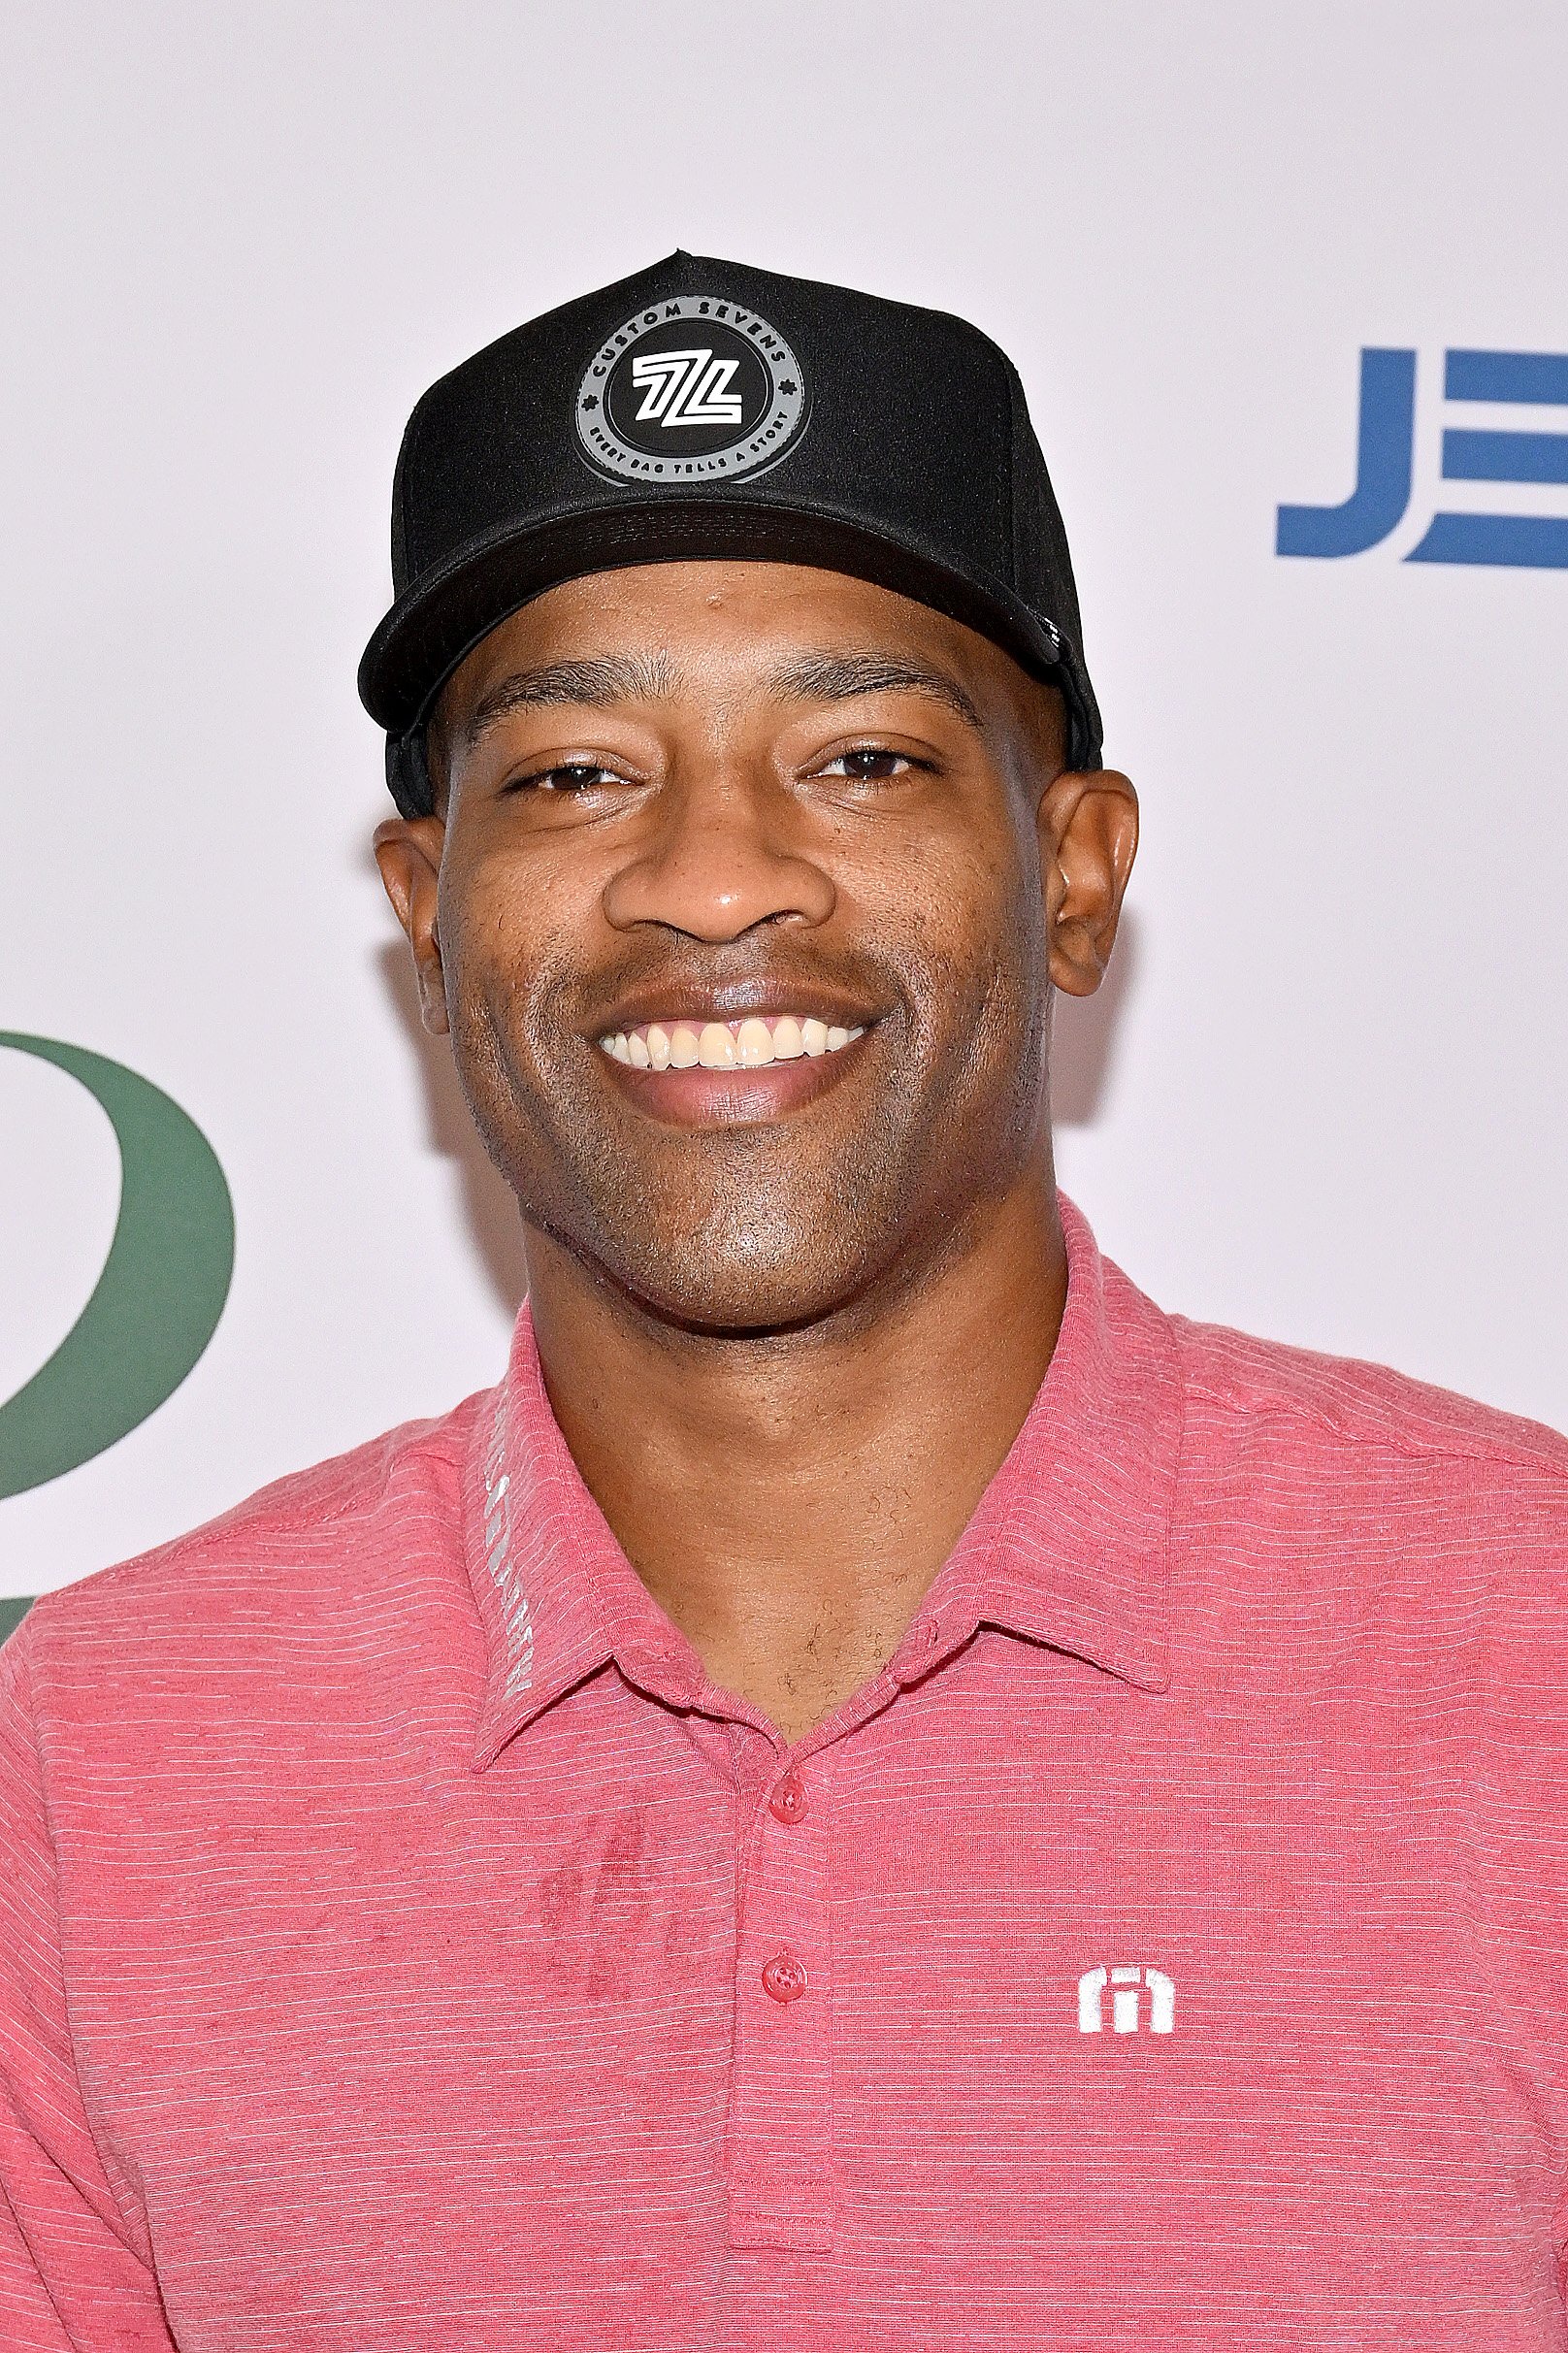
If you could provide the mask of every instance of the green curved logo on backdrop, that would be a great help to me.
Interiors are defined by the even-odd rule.
[[[0,1046],[38,1057],[65,1070],[92,1095],[114,1126],[121,1161],[120,1202],[113,1242],[93,1294],[69,1333],[46,1363],[0,1409],[0,1498],[16,1495],[61,1477],[102,1453],[148,1418],[179,1388],[200,1358],[220,1321],[232,1276],[235,1237],[232,1198],[221,1166],[202,1132],[175,1100],[140,1075],[108,1058],[55,1040],[0,1030]]]

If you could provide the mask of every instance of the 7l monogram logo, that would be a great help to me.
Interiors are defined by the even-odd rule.
[[[1103,2032],[1102,1995],[1108,1980],[1112,1990],[1112,2030],[1120,2035],[1138,2030],[1143,1989],[1149,1993],[1149,2030],[1160,2035],[1172,2032],[1174,2021],[1174,1985],[1170,1977],[1154,1968],[1118,1967],[1110,1969],[1100,1966],[1087,1971],[1078,1980],[1078,2022],[1081,2033]]]
[[[683,426],[738,425],[743,421],[742,395],[728,390],[739,363],[735,359],[716,359],[710,347],[685,349],[668,349],[634,358],[632,372],[634,386],[645,389],[645,399],[637,413],[637,422],[657,421],[666,429]]]
[[[1387,539],[1403,520],[1411,499],[1416,435],[1417,353],[1412,349],[1367,348],[1361,352],[1356,480],[1350,498],[1336,506],[1279,506],[1276,549],[1281,556],[1338,557],[1360,553]],[[1444,399],[1451,406],[1502,408],[1509,423],[1446,422],[1441,441],[1441,475],[1445,482],[1568,486],[1568,431],[1513,430],[1513,412],[1544,408],[1568,410],[1568,354],[1451,349],[1445,353]],[[1568,569],[1568,512],[1510,512],[1438,511],[1404,559],[1412,562]]]

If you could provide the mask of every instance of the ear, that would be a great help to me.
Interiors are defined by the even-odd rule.
[[[438,816],[411,819],[392,818],[377,825],[374,839],[375,853],[386,894],[410,944],[418,985],[422,1019],[427,1030],[440,1035],[449,1029],[437,916],[439,877],[445,827]]]
[[[1098,988],[1109,963],[1138,840],[1138,803],[1131,782],[1120,771],[1062,771],[1041,797],[1037,818],[1050,951],[1049,966],[1052,983],[1068,995],[1090,996]]]

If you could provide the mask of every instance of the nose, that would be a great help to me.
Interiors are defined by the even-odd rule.
[[[670,780],[632,857],[614,872],[604,892],[604,916],[618,930],[653,923],[711,944],[729,941],[765,923],[787,920],[817,926],[828,921],[836,896],[829,874],[797,838],[800,816],[776,780],[717,761]]]

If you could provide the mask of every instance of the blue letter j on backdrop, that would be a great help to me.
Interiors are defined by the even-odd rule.
[[[1403,519],[1411,499],[1415,440],[1417,354],[1412,349],[1367,348],[1361,352],[1356,485],[1349,498],[1337,506],[1280,505],[1275,548],[1280,556],[1329,558],[1356,555],[1385,540]],[[1497,513],[1439,510],[1405,561],[1537,569],[1568,568],[1568,513]],[[1441,463],[1443,481],[1568,487],[1568,433],[1444,423]],[[1568,410],[1568,354],[1452,348],[1445,353],[1444,400],[1447,405],[1486,404]]]

